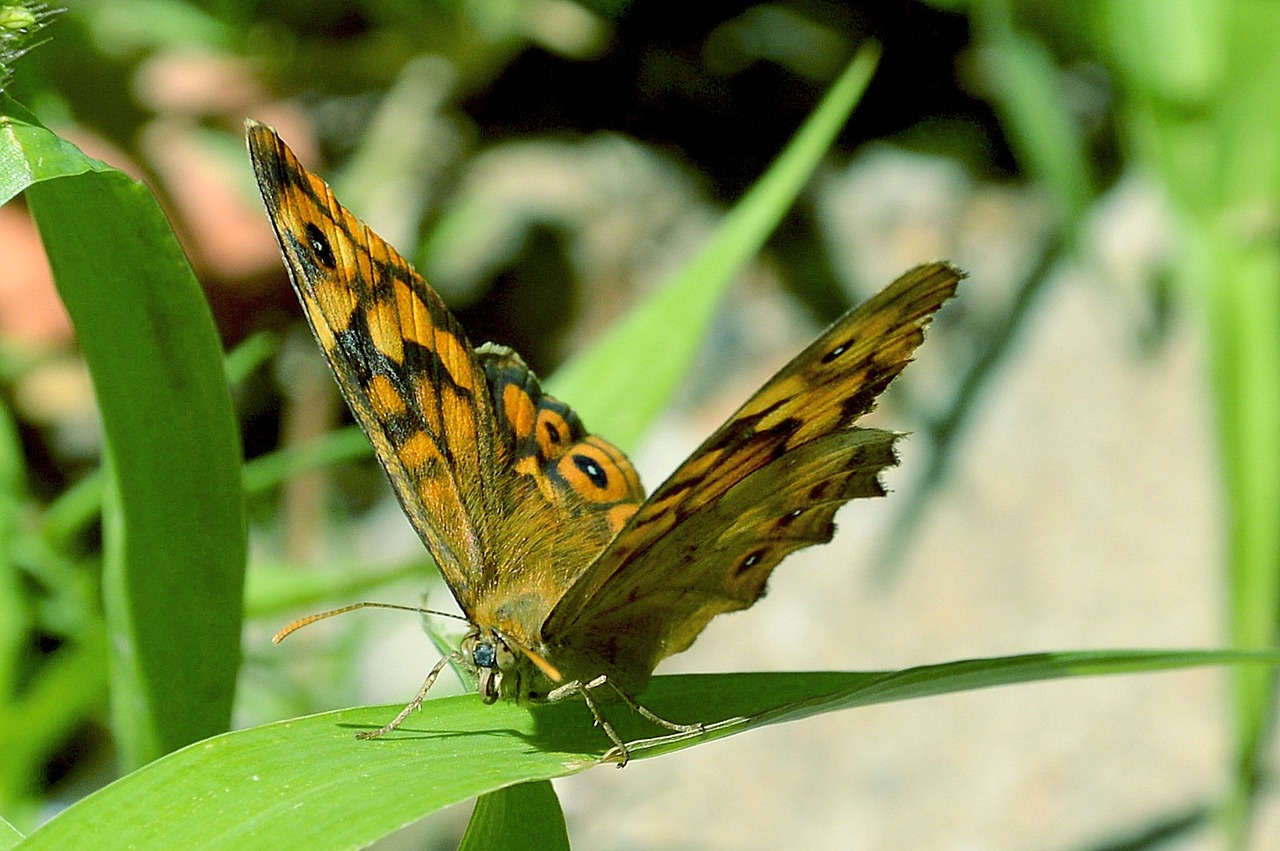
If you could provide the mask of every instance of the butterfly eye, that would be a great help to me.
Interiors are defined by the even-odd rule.
[[[327,238],[314,223],[307,223],[305,229],[307,241],[312,252],[317,260],[325,267],[332,269],[336,268],[336,263],[331,246]]]
[[[603,489],[607,487],[609,482],[608,476],[603,467],[595,460],[584,454],[575,454],[571,457],[575,467],[585,475],[598,488]]]
[[[493,644],[487,641],[476,644],[472,651],[472,660],[477,668],[486,669],[490,669],[495,667],[497,662],[497,652]]]

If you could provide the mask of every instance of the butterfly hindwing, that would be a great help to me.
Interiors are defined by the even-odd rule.
[[[575,413],[565,404],[542,392],[538,379],[510,349],[486,343],[477,353],[487,374],[504,443],[499,449],[505,476],[506,498],[500,510],[498,566],[491,585],[473,613],[474,621],[497,628],[525,646],[538,646],[540,625],[563,592],[635,512],[645,496],[638,477],[624,453],[600,437],[589,434]]]
[[[934,263],[911,270],[865,304],[841,318],[759,390],[662,484],[564,595],[542,629],[547,645],[581,657],[583,665],[604,664],[612,677],[634,689],[641,687],[658,661],[687,647],[715,613],[749,607],[760,595],[770,572],[785,555],[799,548],[830,540],[835,510],[849,498],[884,495],[877,473],[895,463],[892,433],[854,427],[855,420],[873,408],[875,399],[907,364],[934,312],[953,294],[961,274],[946,264]]]

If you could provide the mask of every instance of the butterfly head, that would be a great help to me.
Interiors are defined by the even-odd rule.
[[[519,643],[498,629],[474,627],[464,639],[460,649],[464,664],[474,672],[477,678],[477,692],[487,705],[501,699],[518,699],[531,696],[562,680],[561,673],[539,653]]]
[[[516,665],[516,657],[500,635],[492,631],[481,631],[477,630],[466,636],[461,650],[465,664],[474,669],[478,680],[477,690],[485,704],[494,703],[502,694],[504,681]]]

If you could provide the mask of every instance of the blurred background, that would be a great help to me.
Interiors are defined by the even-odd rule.
[[[888,499],[846,507],[835,542],[791,557],[757,607],[717,621],[664,671],[877,669],[1056,648],[1265,646],[1274,642],[1280,479],[1280,216],[1280,9],[1264,0],[667,3],[638,0],[434,0],[430,2],[72,2],[17,64],[8,92],[85,151],[147,182],[168,212],[207,293],[225,344],[265,353],[235,391],[247,458],[310,441],[350,420],[296,305],[254,186],[241,132],[246,116],[271,124],[338,196],[408,257],[456,310],[473,341],[498,340],[546,376],[684,264],[784,145],[859,47],[874,39],[884,56],[860,107],[797,205],[729,295],[677,403],[632,455],[649,489],[825,324],[914,264],[945,256],[971,274],[874,420],[910,433]],[[1230,673],[1196,671],[1027,686],[833,714],[557,783],[573,839],[583,848],[1222,848],[1212,812],[1246,778],[1265,776],[1267,711],[1244,711]],[[19,423],[35,494],[50,501],[99,464],[93,394],[29,218],[13,203],[0,209],[0,392]],[[449,599],[368,454],[294,479],[251,502],[251,580],[307,569],[319,576],[389,566],[367,597],[404,604]],[[366,614],[271,649],[268,636],[294,613],[251,605],[236,721],[240,727],[343,705],[408,700],[437,655],[412,617]],[[43,818],[112,777],[112,751],[104,716],[88,713],[36,778],[9,779],[0,807]],[[453,847],[467,821],[461,806],[383,842],[385,848]],[[1280,848],[1280,799],[1263,782],[1250,848]],[[65,589],[46,576],[28,581],[31,598],[56,611]]]

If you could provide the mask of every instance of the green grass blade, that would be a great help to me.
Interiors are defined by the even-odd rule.
[[[261,493],[295,475],[345,460],[370,456],[372,452],[367,440],[356,426],[349,426],[307,443],[263,455],[245,463],[242,469],[242,481],[246,495]],[[44,531],[53,541],[65,541],[79,533],[100,514],[102,505],[102,484],[98,474],[90,474],[63,493],[51,503],[44,516]],[[224,369],[230,384],[236,386],[278,351],[278,342],[271,334],[259,333],[247,339],[226,355]]]
[[[1280,188],[1280,153],[1274,140],[1280,109],[1275,93],[1280,81],[1280,57],[1273,48],[1280,36],[1280,9],[1274,4],[1244,4],[1232,15],[1223,50],[1231,55],[1229,74],[1216,101],[1215,127],[1221,154],[1215,196],[1222,205],[1202,222],[1213,253],[1211,302],[1208,312],[1221,445],[1229,497],[1231,564],[1228,578],[1232,644],[1241,647],[1273,646],[1280,634],[1280,424],[1280,248],[1274,240],[1259,240],[1227,222],[1242,211],[1274,203]],[[1255,818],[1255,797],[1268,772],[1268,746],[1275,740],[1276,680],[1272,671],[1234,671],[1237,730],[1236,788],[1226,811],[1231,842],[1240,849],[1263,839]]]
[[[246,577],[245,612],[247,617],[260,617],[308,607],[315,608],[329,601],[356,598],[368,591],[407,579],[416,579],[420,582],[440,581],[427,555],[423,552],[423,558],[414,561],[384,566],[373,566],[336,561],[302,572],[291,566],[256,560]]]
[[[26,483],[23,452],[16,425],[8,408],[0,402],[0,710],[19,689],[21,657],[26,648],[29,620],[22,579],[14,562],[15,544],[21,532],[20,520],[26,496]]]
[[[0,810],[19,820],[36,809],[34,781],[37,768],[21,757],[33,749],[39,754],[50,748],[43,729],[29,730],[16,723],[26,701],[27,691],[23,668],[26,655],[30,650],[32,623],[25,579],[19,568],[17,558],[23,533],[22,522],[27,495],[23,450],[14,419],[6,406],[0,402],[0,753],[7,755],[0,762]],[[0,827],[0,847],[4,846],[4,831]]]
[[[107,674],[103,662],[107,655],[105,634],[100,623],[85,628],[74,640],[68,640],[43,659],[39,668],[0,719],[0,747],[4,755],[3,780],[9,787],[0,792],[12,802],[5,810],[21,824],[38,822],[39,814],[33,797],[38,783],[50,761],[83,724],[101,709],[107,688]]]
[[[287,479],[298,474],[342,461],[365,457],[372,455],[372,449],[365,434],[357,426],[348,426],[311,441],[269,453],[246,462],[243,472],[243,486],[247,494],[256,494],[278,485]]]
[[[1264,3],[1159,4],[1148,2],[1098,5],[1112,62],[1129,92],[1121,115],[1144,171],[1160,178],[1178,225],[1178,253],[1171,264],[1188,298],[1202,310],[1208,336],[1224,492],[1227,551],[1226,593],[1230,639],[1238,647],[1270,647],[1277,641],[1280,604],[1280,450],[1280,252],[1274,240],[1260,239],[1236,223],[1244,211],[1273,206],[1280,188],[1280,151],[1274,141],[1280,106],[1274,92],[1280,81],[1280,57],[1273,48],[1280,35],[1280,6]],[[1275,678],[1270,670],[1233,670],[1236,759],[1234,789],[1222,812],[1230,847],[1247,847],[1268,743],[1274,734]]]
[[[278,355],[281,346],[279,336],[273,333],[258,331],[247,337],[226,354],[224,361],[224,371],[231,386],[238,389],[251,374],[261,368]]]
[[[1275,317],[1280,316],[1280,254],[1268,245],[1222,257],[1223,275],[1210,292],[1209,316],[1220,440],[1230,515],[1228,581],[1231,643],[1239,647],[1264,647],[1275,642],[1280,598],[1280,481],[1280,433],[1275,428],[1280,419],[1280,325]],[[1233,832],[1243,843],[1273,721],[1275,694],[1275,675],[1259,669],[1233,672],[1237,754],[1235,799],[1230,806]]]
[[[797,196],[845,123],[871,78],[879,58],[878,45],[864,46],[767,172],[732,209],[708,245],[670,281],[585,352],[572,359],[546,383],[551,392],[570,403],[587,424],[623,448],[631,448],[668,401],[686,374],[722,294],[743,265],[758,253],[765,240]],[[656,342],[661,341],[661,357],[652,356]]]
[[[514,785],[482,796],[478,799],[466,833],[458,851],[521,851],[528,848],[546,849],[550,851],[569,848],[565,818],[557,796],[549,781],[539,781]]]
[[[982,36],[981,56],[988,67],[986,77],[994,87],[992,94],[1003,126],[1022,166],[1054,194],[1068,231],[1075,232],[1095,195],[1089,162],[1077,115],[1072,112],[1070,99],[1063,90],[1061,74],[1048,51],[1040,42],[1017,31],[1009,19],[1009,9],[1002,3],[985,3],[978,7],[975,23]]]
[[[23,838],[23,834],[1,816],[0,819],[0,849],[8,849],[16,846]]]
[[[111,649],[112,719],[124,764],[132,766],[227,728],[238,665],[245,536],[240,484],[238,431],[225,381],[218,338],[197,281],[158,205],[145,186],[80,155],[9,102],[3,141],[14,143],[1,157],[9,190],[15,175],[37,180],[25,187],[28,206],[41,234],[60,296],[72,318],[80,347],[89,367],[103,423],[105,448],[112,472],[104,520],[105,573],[104,585]],[[50,156],[63,165],[62,173],[49,170]]]
[[[53,546],[64,549],[70,546],[73,539],[84,532],[100,516],[102,507],[102,486],[101,471],[93,471],[62,492],[46,509],[41,524],[43,537]]]
[[[432,700],[390,737],[372,742],[357,741],[352,734],[381,725],[399,706],[343,710],[227,733],[164,757],[78,802],[30,835],[25,849],[78,848],[88,836],[109,836],[115,846],[227,849],[328,848],[363,846],[441,808],[513,785],[573,774],[597,765],[608,743],[580,701],[529,707],[503,701],[488,707],[474,694]],[[1076,676],[1144,672],[1233,663],[1280,664],[1280,651],[1101,651],[1077,653],[1050,653],[957,662],[888,672],[813,672],[665,676],[655,678],[641,700],[664,718],[705,723],[705,732],[647,739],[656,729],[619,705],[605,709],[638,760],[768,725],[837,710],[960,691]]]

